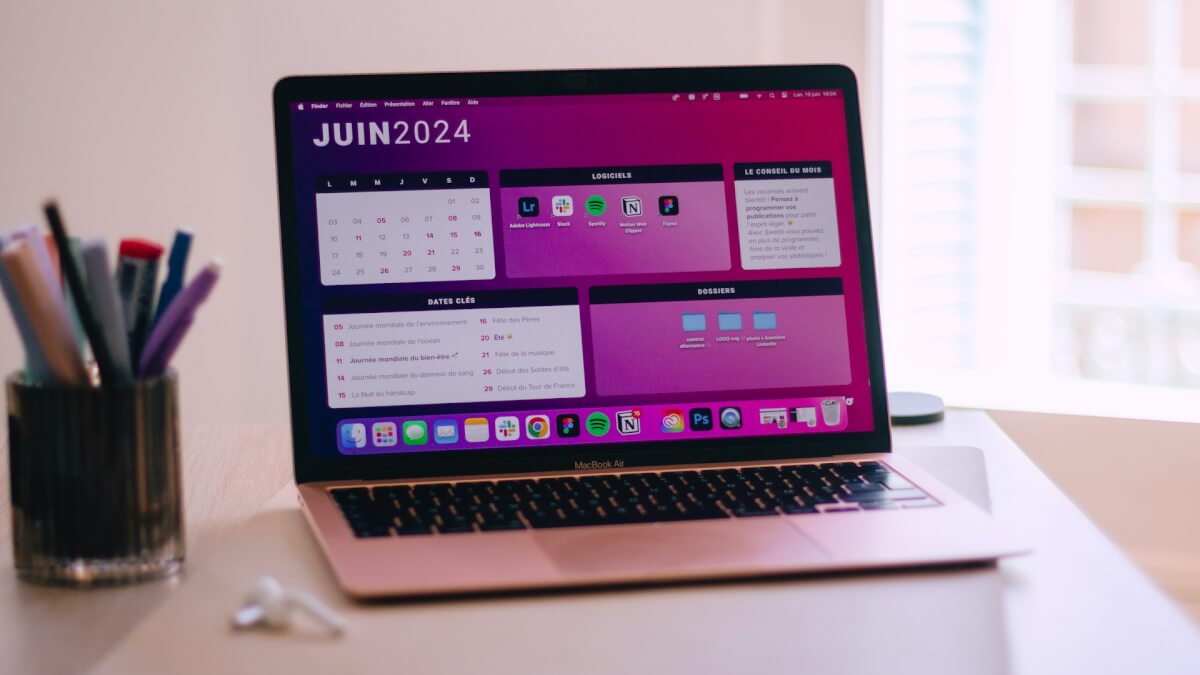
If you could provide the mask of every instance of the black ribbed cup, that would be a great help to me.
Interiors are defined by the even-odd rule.
[[[26,382],[21,372],[7,378],[9,452],[15,565],[19,576],[27,581],[80,586],[128,583],[175,574],[183,567],[184,547],[179,452],[177,377],[172,370],[161,376],[123,385],[99,387],[70,387]]]

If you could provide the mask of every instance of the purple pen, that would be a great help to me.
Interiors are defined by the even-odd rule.
[[[207,299],[218,279],[221,267],[220,260],[214,260],[198,273],[176,296],[171,302],[160,319],[155,325],[147,341],[139,362],[139,377],[153,377],[161,374],[166,368],[193,322],[198,307]]]

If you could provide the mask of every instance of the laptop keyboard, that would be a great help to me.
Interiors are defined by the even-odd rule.
[[[742,468],[635,473],[472,482],[337,488],[330,491],[357,537],[424,535],[563,527],[823,513],[939,506],[939,502],[879,461],[845,462]]]

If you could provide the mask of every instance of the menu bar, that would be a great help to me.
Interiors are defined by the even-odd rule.
[[[839,89],[820,90],[775,90],[676,92],[637,94],[603,94],[544,96],[432,98],[334,101],[308,101],[291,104],[296,112],[319,112],[383,109],[419,109],[473,107],[485,106],[598,104],[615,103],[627,104],[634,100],[641,102],[656,100],[663,103],[696,104],[742,104],[754,102],[796,102],[820,98],[835,98],[843,95]]]

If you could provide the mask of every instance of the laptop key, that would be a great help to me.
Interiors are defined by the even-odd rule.
[[[908,489],[898,489],[890,490],[883,494],[887,499],[895,501],[902,500],[924,499],[928,496],[918,488],[910,488]]]
[[[858,503],[863,502],[871,502],[888,501],[888,493],[881,491],[876,492],[841,494],[840,499],[844,502]]]
[[[778,515],[778,512],[774,509],[768,509],[762,508],[751,507],[747,508],[738,508],[732,510],[732,514],[736,517],[747,517],[770,516]]]
[[[526,529],[525,524],[519,520],[514,519],[509,521],[489,521],[479,524],[480,531],[502,531],[521,530]]]
[[[884,486],[877,483],[846,483],[845,488],[852,493],[867,493],[880,492],[884,491]]]
[[[808,486],[807,491],[814,499],[828,501],[835,501],[836,495],[840,494],[840,490],[831,486],[825,485],[820,486]]]
[[[355,536],[360,538],[377,537],[384,537],[392,535],[391,529],[385,525],[375,525],[366,527],[354,528]]]
[[[545,511],[536,511],[525,515],[531,527],[537,529],[555,527],[563,527],[571,524],[561,517],[556,513]]]
[[[889,488],[895,490],[899,489],[914,488],[913,484],[897,474],[891,473],[881,477],[877,480]]]
[[[346,504],[363,503],[370,501],[370,496],[367,488],[362,487],[358,488],[339,488],[329,491],[337,503],[344,505]]]

